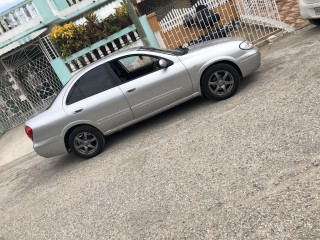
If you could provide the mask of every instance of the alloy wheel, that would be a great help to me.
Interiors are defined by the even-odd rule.
[[[98,149],[99,145],[98,141],[96,137],[96,136],[91,133],[87,132],[81,132],[83,133],[79,133],[74,139],[74,146],[77,151],[82,154],[87,155],[94,153]]]
[[[209,77],[208,86],[211,92],[216,95],[220,95],[222,96],[227,94],[232,90],[234,83],[234,79],[231,73],[225,70],[220,70],[215,72]]]

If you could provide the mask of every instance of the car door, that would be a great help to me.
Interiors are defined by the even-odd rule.
[[[159,65],[159,60],[164,58],[156,55],[144,54],[135,54],[117,59],[111,62],[110,65],[121,81],[119,86],[129,103],[134,114],[135,118],[143,117],[180,100],[191,96],[193,92],[191,80],[186,68],[176,56],[169,56],[165,60],[168,66],[162,69]]]
[[[72,122],[83,123],[92,123],[100,129],[103,133],[107,133],[107,132],[131,121],[135,119],[129,105],[119,87],[115,84],[109,71],[105,64],[102,64],[90,70],[81,76],[70,89],[65,99],[65,103],[64,108]]]

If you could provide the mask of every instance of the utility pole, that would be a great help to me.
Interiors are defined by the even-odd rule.
[[[131,0],[123,0],[123,1],[125,4],[130,17],[135,26],[138,33],[143,43],[143,45],[147,47],[151,46],[149,41],[146,35],[146,33],[143,28],[138,16],[132,3]]]

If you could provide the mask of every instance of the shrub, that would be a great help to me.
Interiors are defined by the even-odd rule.
[[[57,49],[62,57],[67,57],[113,34],[131,25],[132,23],[124,3],[121,3],[120,7],[115,9],[115,13],[110,15],[102,21],[100,22],[96,14],[92,12],[88,12],[83,16],[86,20],[85,24],[77,25],[72,22],[65,24],[62,26],[57,26],[53,28],[50,35],[50,39]]]
[[[62,26],[57,26],[53,28],[51,32],[50,39],[57,48],[61,55],[61,56],[65,57],[69,56],[78,51],[90,45],[90,43],[87,39],[83,37],[83,35],[85,31],[85,27],[82,25],[76,25],[72,22],[65,24]]]

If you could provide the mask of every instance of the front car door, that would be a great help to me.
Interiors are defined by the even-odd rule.
[[[190,98],[193,92],[191,80],[188,72],[185,67],[177,57],[163,54],[158,54],[147,52],[134,54],[114,60],[110,64],[113,70],[120,80],[119,86],[129,103],[134,114],[135,118],[140,118],[153,113],[185,99]],[[161,68],[159,65],[159,59],[165,59],[169,66],[165,68]]]
[[[72,123],[87,123],[92,124],[99,128],[104,134],[116,128],[134,120],[133,114],[122,92],[114,82],[112,75],[106,67],[107,63],[98,66],[90,70],[81,76],[70,89],[68,93],[65,97],[65,103],[64,107],[65,111],[69,116]]]

